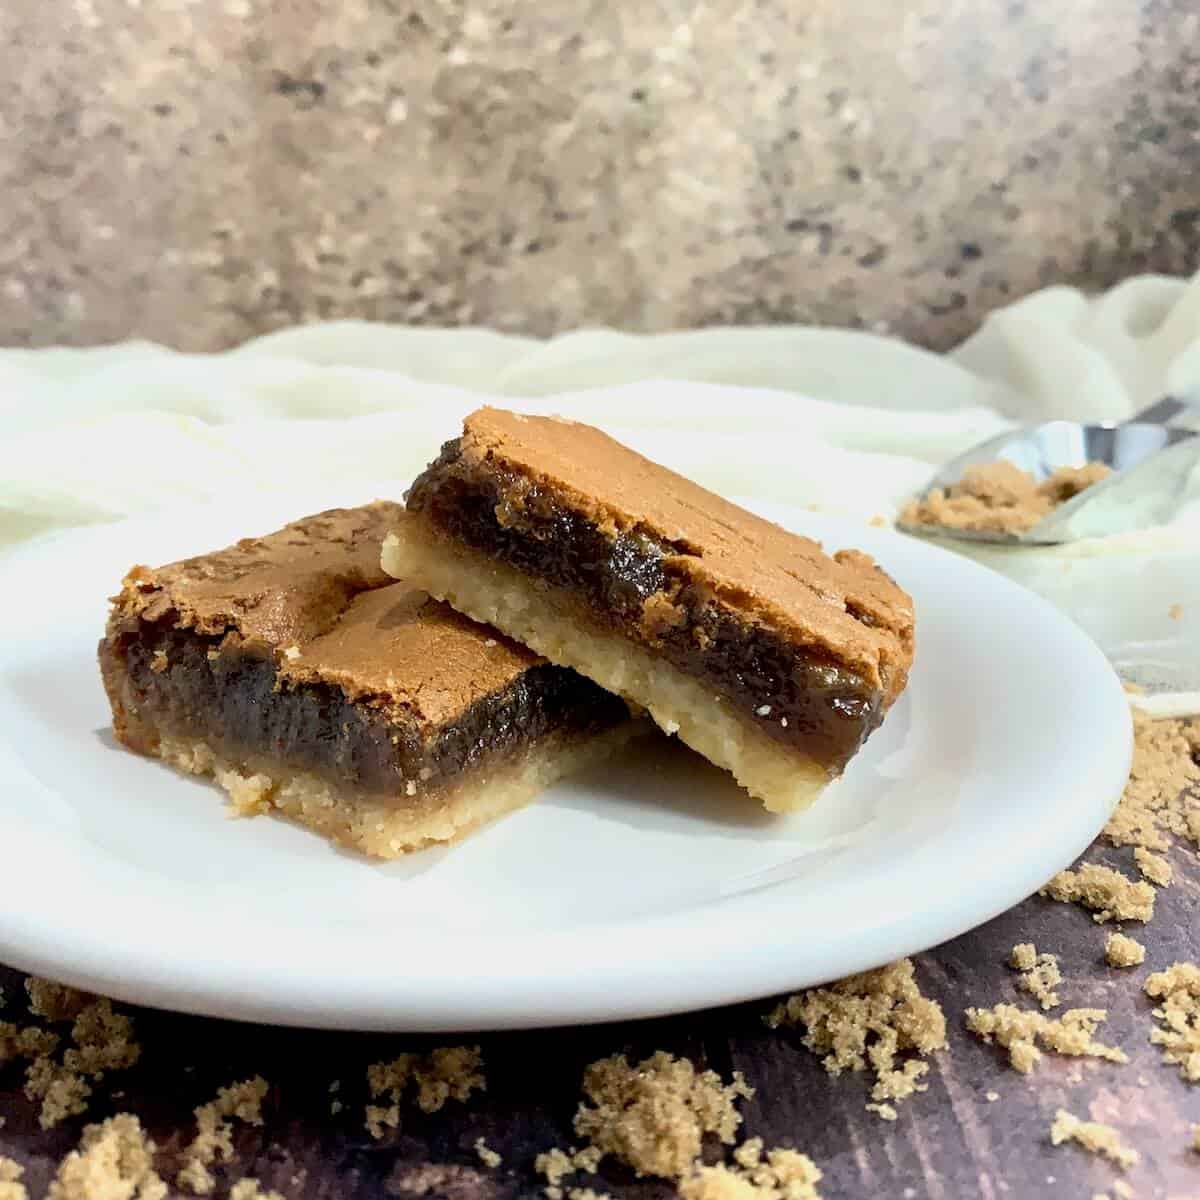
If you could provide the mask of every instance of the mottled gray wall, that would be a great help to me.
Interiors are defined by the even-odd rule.
[[[4,0],[0,7],[0,343],[98,342],[137,333],[188,348],[215,348],[287,323],[342,316],[425,323],[478,323],[541,334],[596,322],[645,331],[718,322],[814,321],[888,328],[937,347],[958,339],[987,310],[1053,279],[1103,285],[1135,270],[1193,271],[1200,242],[1200,6],[1193,0],[505,0],[403,4],[397,0]]]

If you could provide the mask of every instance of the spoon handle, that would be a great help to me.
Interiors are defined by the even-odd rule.
[[[1130,418],[1131,423],[1167,425],[1174,417],[1197,407],[1185,401],[1168,396],[1153,403]]]

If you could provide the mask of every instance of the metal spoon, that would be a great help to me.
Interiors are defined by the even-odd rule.
[[[1169,518],[1200,455],[1200,438],[1193,430],[1167,424],[1185,413],[1200,414],[1199,405],[1167,396],[1122,423],[1083,424],[1069,421],[1053,421],[991,438],[942,466],[917,498],[922,500],[935,488],[945,489],[959,481],[968,466],[1005,460],[1043,481],[1059,468],[1100,461],[1112,468],[1112,474],[1058,507],[1031,528],[1020,533],[952,528],[897,522],[906,532],[975,541],[1020,545],[1054,545],[1086,537],[1104,536],[1152,526]]]

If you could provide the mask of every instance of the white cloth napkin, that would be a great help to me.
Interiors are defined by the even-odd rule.
[[[1200,394],[1200,282],[1144,275],[1093,298],[1063,287],[1048,288],[992,315],[975,335],[947,358],[867,333],[798,327],[715,329],[651,336],[587,330],[543,342],[475,330],[427,330],[344,321],[285,330],[215,355],[185,355],[139,341],[96,349],[0,350],[0,548],[37,534],[237,493],[394,478],[397,492],[457,430],[463,414],[488,399],[523,411],[560,413],[601,425],[637,449],[723,493],[807,505],[865,520],[892,516],[942,461],[1013,424],[1050,418],[1121,419],[1166,392]],[[958,545],[958,549],[1041,593],[1088,629],[1126,676],[1148,686],[1160,711],[1200,711],[1200,467],[1171,521],[1153,530],[1041,549]]]

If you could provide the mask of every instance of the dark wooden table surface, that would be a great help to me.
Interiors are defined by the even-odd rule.
[[[1191,1124],[1200,1123],[1200,1087],[1189,1086],[1150,1043],[1151,1005],[1140,986],[1148,972],[1196,955],[1200,866],[1192,849],[1172,851],[1177,881],[1161,893],[1153,923],[1128,929],[1147,945],[1147,962],[1134,970],[1114,970],[1101,963],[1106,931],[1079,908],[1034,897],[986,925],[917,959],[920,987],[942,1003],[949,1023],[949,1049],[935,1055],[927,1092],[901,1104],[898,1121],[889,1124],[864,1110],[869,1080],[863,1075],[828,1077],[794,1031],[769,1031],[761,1021],[769,1001],[637,1023],[450,1039],[340,1034],[258,1027],[147,1010],[131,1010],[143,1051],[140,1063],[99,1083],[89,1114],[44,1133],[38,1126],[36,1107],[22,1096],[22,1067],[12,1063],[0,1071],[0,1152],[24,1163],[31,1198],[42,1197],[61,1157],[77,1143],[83,1123],[124,1110],[137,1114],[160,1146],[159,1167],[167,1179],[194,1127],[192,1111],[227,1083],[260,1073],[270,1084],[262,1127],[238,1126],[236,1162],[218,1170],[217,1198],[248,1174],[292,1200],[416,1197],[492,1200],[541,1195],[532,1160],[539,1151],[568,1144],[583,1068],[592,1060],[621,1050],[639,1056],[664,1048],[723,1074],[740,1069],[757,1091],[743,1106],[745,1135],[803,1149],[820,1165],[824,1200],[876,1197],[941,1200],[1055,1197],[1083,1200],[1107,1192],[1121,1172],[1073,1146],[1051,1147],[1048,1133],[1056,1108],[1116,1125],[1143,1160],[1125,1176],[1139,1200],[1200,1198],[1200,1154],[1189,1149]],[[1110,1013],[1098,1036],[1128,1052],[1128,1065],[1047,1056],[1029,1077],[1014,1073],[999,1049],[983,1045],[962,1026],[966,1006],[1025,1001],[1005,960],[1014,942],[1029,941],[1061,957],[1063,1007],[1102,1006]],[[429,1116],[407,1107],[398,1134],[377,1143],[363,1128],[367,1065],[409,1049],[474,1040],[483,1047],[488,1092]],[[673,1195],[661,1181],[639,1180],[610,1160],[588,1185],[629,1200]],[[7,1003],[0,1017],[21,1020],[26,1002],[19,973],[0,968]],[[500,1168],[485,1168],[472,1147],[479,1136],[504,1157]],[[1089,858],[1129,868],[1129,852],[1094,847]]]

